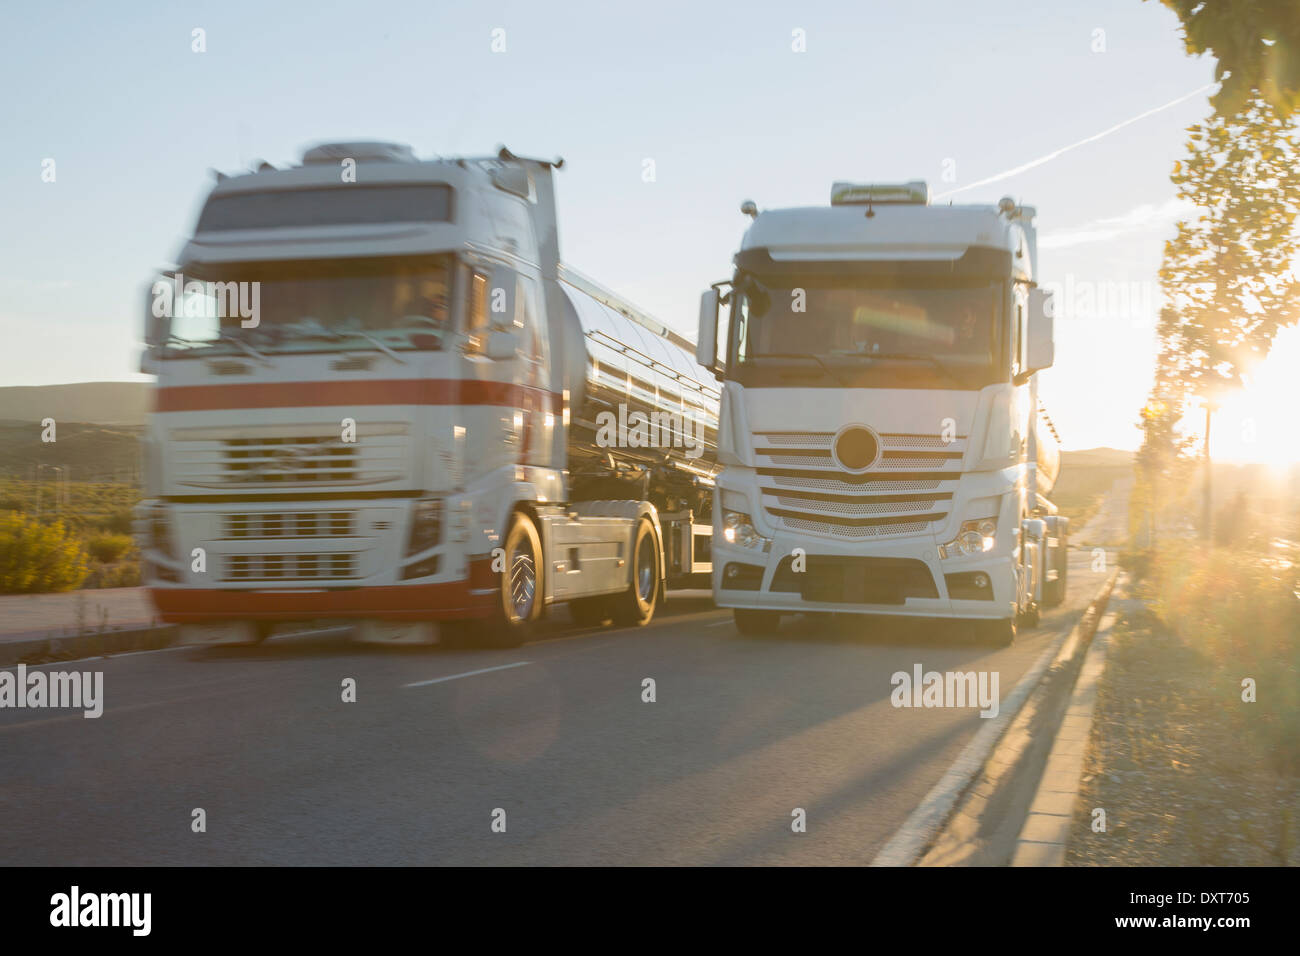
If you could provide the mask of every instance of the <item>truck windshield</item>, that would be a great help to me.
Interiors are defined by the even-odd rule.
[[[998,314],[1001,297],[999,284],[985,280],[926,280],[925,285],[876,280],[829,280],[819,277],[806,283],[784,280],[779,284],[767,284],[750,275],[739,279],[732,301],[729,357],[734,376],[759,384],[781,384],[780,377],[825,378],[828,384],[878,385],[884,387],[926,387],[977,388],[994,380],[999,364]]]
[[[154,296],[171,299],[170,348],[174,350],[251,347],[259,351],[319,349],[332,343],[351,350],[379,342],[386,348],[439,348],[443,334],[452,328],[453,258],[448,255],[417,258],[267,262],[195,267],[183,270],[183,287],[164,279],[154,286]]]

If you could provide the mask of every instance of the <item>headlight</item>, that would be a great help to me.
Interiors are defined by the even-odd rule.
[[[955,539],[939,547],[939,557],[946,558],[974,555],[990,551],[995,547],[997,526],[995,518],[985,518],[963,522]]]
[[[727,510],[723,508],[723,536],[726,542],[748,548],[760,547],[765,545],[767,541],[753,526],[750,516],[745,513]]]
[[[411,530],[407,551],[408,556],[428,549],[440,543],[441,539],[442,513],[442,501],[438,499],[423,499],[416,502],[414,507]]]

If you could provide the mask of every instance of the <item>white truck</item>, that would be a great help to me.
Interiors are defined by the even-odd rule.
[[[702,295],[697,360],[722,382],[714,536],[713,591],[718,605],[733,608],[737,627],[747,633],[773,630],[784,613],[831,612],[962,620],[984,640],[1003,645],[1014,640],[1017,623],[1036,624],[1040,607],[1060,602],[1065,595],[1068,523],[1047,498],[1060,465],[1056,435],[1037,400],[1037,373],[1054,364],[1051,300],[1036,284],[1035,210],[1009,199],[990,205],[931,205],[925,182],[894,185],[835,183],[829,207],[759,210],[748,200],[740,208],[753,219],[734,258],[735,274]],[[719,305],[729,305],[728,322],[719,325]]]
[[[552,163],[513,156],[419,160],[407,146],[354,141],[308,149],[299,165],[218,177],[177,263],[149,287],[143,369],[158,376],[145,448],[146,496],[137,513],[148,586],[161,619],[182,625],[192,641],[255,642],[288,624],[350,622],[362,640],[436,642],[440,625],[465,622],[492,644],[517,645],[549,606],[565,602],[583,623],[648,623],[669,581],[708,579],[718,391],[694,363],[694,344],[560,263]]]

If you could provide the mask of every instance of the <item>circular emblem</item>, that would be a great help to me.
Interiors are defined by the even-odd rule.
[[[866,471],[876,463],[880,453],[880,442],[873,430],[861,425],[847,425],[836,434],[832,447],[833,455],[839,466],[847,471],[858,473]]]

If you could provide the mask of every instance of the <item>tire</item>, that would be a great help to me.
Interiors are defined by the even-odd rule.
[[[265,642],[273,633],[275,626],[274,622],[266,621],[258,621],[253,623],[254,636],[249,645],[259,645]]]
[[[735,608],[733,612],[736,627],[741,634],[747,636],[761,636],[774,634],[779,630],[781,614],[777,612],[763,610]]]
[[[1043,605],[1047,607],[1055,607],[1063,603],[1064,595],[1063,582],[1058,578],[1057,580],[1045,582],[1043,588]]]
[[[1058,575],[1056,581],[1052,582],[1052,600],[1048,603],[1052,606],[1056,606],[1064,602],[1068,588],[1068,577],[1069,555],[1067,548],[1063,542],[1060,548],[1057,571]]]
[[[1054,607],[1064,603],[1068,589],[1069,552],[1068,547],[1068,519],[1058,519],[1056,536],[1059,543],[1053,554],[1053,564],[1057,574],[1056,580],[1044,583],[1044,606]]]
[[[648,519],[642,517],[638,521],[632,537],[630,583],[627,590],[608,601],[609,610],[616,624],[623,626],[644,626],[650,622],[656,610],[662,574],[661,565],[662,558],[653,527]]]
[[[982,620],[973,622],[976,640],[982,646],[1003,647],[1009,646],[1014,642],[1017,630],[1015,617],[997,620]]]
[[[570,601],[568,605],[573,621],[580,626],[586,627],[602,625],[612,617],[609,598],[603,595],[596,597],[580,598]]]
[[[1041,620],[1041,612],[1038,604],[1033,604],[1030,608],[1022,612],[1019,616],[1019,625],[1029,629],[1036,628],[1039,624]]]
[[[500,573],[497,597],[484,634],[484,643],[492,647],[518,647],[531,637],[542,612],[544,601],[542,547],[536,527],[527,515],[517,511],[512,513],[504,539],[505,569]]]

